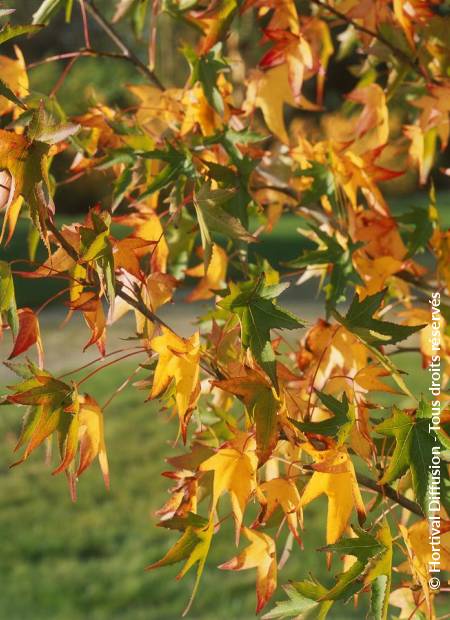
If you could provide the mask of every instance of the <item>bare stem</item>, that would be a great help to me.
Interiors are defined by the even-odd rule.
[[[386,484],[382,485],[368,477],[361,474],[357,474],[357,479],[360,484],[379,493],[384,495],[401,506],[413,513],[423,518],[424,516],[423,512],[420,506],[399,493],[392,487]]]
[[[125,42],[115,29],[104,17],[95,5],[93,0],[85,0],[85,7],[87,11],[93,19],[107,35],[110,39],[121,51],[124,57],[128,58],[151,82],[161,90],[164,90],[164,87],[154,72],[144,63],[140,59],[130,47]]]

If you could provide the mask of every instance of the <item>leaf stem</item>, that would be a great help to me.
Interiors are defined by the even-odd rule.
[[[100,366],[92,371],[78,382],[77,385],[79,386],[88,380],[93,376],[102,370],[118,362],[137,354],[141,354],[145,350],[137,350],[126,354],[118,358],[112,360]]]

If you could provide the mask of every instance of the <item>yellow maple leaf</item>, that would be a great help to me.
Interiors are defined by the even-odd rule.
[[[20,49],[16,45],[14,49],[16,56],[16,60],[0,54],[0,73],[2,80],[19,99],[28,96],[29,92],[29,82],[24,58]],[[22,110],[15,103],[4,97],[0,97],[0,115],[8,114],[12,112],[15,119]]]
[[[425,185],[435,160],[437,141],[437,133],[435,128],[428,129],[424,129],[418,125],[406,125],[403,127],[404,133],[411,142],[409,148],[409,156],[413,164],[418,165],[420,184]]]
[[[228,262],[227,254],[223,248],[213,243],[211,259],[205,274],[205,267],[203,262],[196,266],[186,270],[186,275],[193,277],[197,277],[202,278],[195,288],[186,298],[189,302],[208,299],[214,296],[214,291],[222,288],[225,282]]]
[[[76,474],[77,478],[91,463],[97,456],[104,480],[106,486],[109,487],[109,472],[104,433],[104,423],[103,414],[101,408],[93,398],[86,394],[79,397],[80,408],[78,413],[79,423],[79,462]]]
[[[199,331],[188,339],[181,338],[167,328],[162,327],[162,335],[154,338],[150,341],[150,347],[160,356],[154,375],[150,398],[155,398],[164,392],[173,379],[175,385],[175,401],[183,440],[186,440],[187,424],[199,394],[200,346]]]
[[[180,132],[183,136],[190,132],[198,125],[201,131],[204,136],[210,136],[223,127],[223,122],[227,120],[226,116],[223,120],[209,104],[200,83],[196,83],[192,88],[185,91],[182,101],[184,116]]]
[[[276,589],[277,581],[277,570],[276,549],[274,540],[267,535],[245,527],[243,530],[245,537],[250,541],[250,545],[244,549],[241,553],[230,560],[220,565],[219,568],[223,570],[235,570],[237,571],[256,568],[257,573],[256,584],[257,600],[256,613],[260,612],[270,599]]]
[[[347,97],[350,101],[363,105],[363,110],[358,114],[354,129],[354,138],[357,142],[357,153],[363,153],[377,148],[387,143],[389,132],[389,115],[384,91],[378,84],[372,83],[367,86],[358,88],[352,91]]]
[[[361,301],[366,297],[381,291],[387,286],[391,277],[402,269],[403,262],[396,259],[390,256],[384,256],[372,259],[366,257],[360,253],[355,253],[354,260],[356,268],[364,282],[364,286],[358,285],[356,289]]]
[[[429,537],[433,535],[432,528],[434,524],[424,519],[415,522],[412,526],[408,528],[400,524],[399,529],[406,545],[408,559],[398,567],[398,570],[411,572],[415,581],[421,585],[430,617],[434,617],[432,606],[433,590],[430,590],[429,583],[430,576],[429,569],[429,564],[432,560],[432,547]],[[439,529],[441,530],[440,534],[440,569],[443,571],[450,571],[450,538],[449,523],[441,520]]]
[[[279,506],[285,514],[288,527],[299,544],[301,544],[301,540],[298,531],[299,525],[302,519],[301,502],[300,494],[294,481],[289,479],[279,478],[274,478],[264,482],[258,487],[258,498],[262,505],[262,511],[257,521],[259,523],[266,523]]]
[[[304,443],[303,448],[314,457],[315,461],[313,467],[315,471],[305,487],[301,499],[301,505],[305,506],[324,493],[327,497],[328,503],[326,543],[331,544],[337,541],[347,527],[353,508],[357,510],[359,520],[363,521],[366,514],[364,503],[361,496],[353,464],[345,448],[319,451]]]
[[[243,105],[244,112],[251,113],[256,106],[261,109],[268,128],[273,133],[283,142],[289,143],[289,138],[285,127],[283,113],[283,107],[285,103],[294,107],[301,107],[308,110],[317,110],[319,107],[306,100],[302,95],[300,98],[300,106],[295,100],[290,86],[288,65],[285,63],[264,71],[255,70],[251,72],[248,86],[246,99]]]
[[[256,471],[258,463],[255,448],[255,441],[250,435],[242,434],[246,439],[239,444],[232,442],[219,450],[200,465],[199,470],[204,472],[209,471],[214,472],[212,496],[212,510],[216,509],[218,501],[223,492],[229,492],[236,525],[236,539],[238,543],[244,510],[250,496],[256,490]]]
[[[131,85],[127,87],[141,102],[136,117],[139,124],[148,131],[149,134],[158,136],[166,129],[170,127],[175,129],[181,125],[184,115],[182,102],[183,90],[174,88],[163,91],[151,85]]]
[[[122,216],[115,217],[114,221],[123,225],[132,227],[136,237],[144,240],[156,242],[151,251],[150,259],[152,270],[165,273],[167,270],[167,263],[169,254],[169,250],[159,216],[153,208],[157,203],[157,193],[149,198],[149,204],[140,204],[135,206],[136,210],[132,213]]]

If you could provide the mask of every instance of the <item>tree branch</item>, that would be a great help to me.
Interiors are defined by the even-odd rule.
[[[401,506],[413,513],[423,518],[424,516],[422,509],[417,503],[412,501],[400,494],[392,487],[386,484],[385,485],[381,485],[377,482],[366,476],[361,474],[356,474],[358,482],[364,486],[379,493],[384,495]]]
[[[92,0],[86,0],[85,5],[86,10],[110,39],[121,51],[126,58],[131,62],[156,86],[163,91],[165,88],[153,71],[144,63],[140,59],[130,47],[125,42],[112,25],[105,19]]]

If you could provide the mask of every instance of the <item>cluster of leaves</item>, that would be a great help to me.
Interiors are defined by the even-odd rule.
[[[332,606],[370,591],[371,618],[386,619],[391,606],[401,608],[400,618],[434,618],[437,592],[429,588],[427,569],[431,551],[426,517],[432,448],[440,448],[442,489],[448,489],[448,402],[444,390],[434,402],[413,392],[395,358],[406,339],[417,365],[429,366],[438,347],[443,388],[450,375],[450,232],[441,227],[430,174],[449,174],[435,163],[448,141],[450,88],[447,4],[435,1],[392,2],[257,0],[177,1],[119,0],[110,24],[91,0],[44,0],[26,27],[6,24],[0,32],[0,43],[37,32],[63,9],[69,22],[79,4],[86,47],[60,57],[69,63],[61,79],[70,79],[70,68],[82,56],[106,56],[109,63],[128,61],[144,80],[127,88],[135,103],[124,110],[93,102],[78,118],[67,118],[58,99],[59,81],[48,96],[30,94],[27,64],[18,46],[14,58],[0,55],[0,207],[3,213],[2,240],[11,240],[19,217],[30,221],[29,260],[26,268],[0,261],[0,307],[2,327],[12,333],[11,360],[37,346],[37,363],[7,363],[21,378],[3,402],[27,408],[18,448],[24,448],[20,464],[40,445],[56,437],[61,459],[53,473],[66,472],[73,497],[78,477],[97,456],[107,485],[108,473],[101,407],[78,387],[92,375],[67,383],[44,369],[44,348],[39,327],[39,310],[16,307],[15,278],[60,278],[68,285],[60,294],[70,314],[82,313],[90,333],[86,344],[113,358],[103,367],[136,353],[149,378],[136,384],[177,418],[186,453],[167,459],[173,469],[164,474],[175,482],[169,500],[158,512],[160,526],[181,532],[177,543],[149,569],[184,561],[179,578],[196,564],[195,595],[213,538],[226,518],[234,518],[236,546],[242,535],[250,543],[219,567],[224,570],[256,570],[257,613],[265,607],[276,589],[277,575],[295,540],[301,555],[304,508],[324,494],[328,503],[323,552],[329,567],[334,553],[344,562],[333,583],[322,583],[315,577],[285,586],[288,601],[277,603],[265,618],[325,618]],[[196,45],[180,48],[191,74],[186,86],[164,85],[155,62],[159,19],[163,13],[193,29]],[[112,188],[110,200],[90,207],[84,220],[59,227],[53,198],[56,183],[94,174],[103,175]],[[408,166],[417,169],[418,184],[429,185],[430,209],[393,214],[378,184],[402,176]],[[299,247],[308,247],[293,261],[272,265],[257,252],[260,236],[286,217],[299,225]],[[183,338],[157,315],[184,283],[190,292],[181,303],[206,300],[209,305],[192,336]],[[298,278],[294,292],[300,309],[308,294],[305,282],[318,276],[325,314],[310,325],[278,302],[293,272]],[[352,58],[356,85],[337,112],[326,111],[326,79],[329,62]],[[135,313],[135,346],[106,353],[106,332],[129,312]],[[239,47],[239,23],[251,19],[265,49],[256,68]],[[148,33],[148,65],[120,37],[113,23],[130,18],[138,38]],[[450,569],[448,541],[450,500],[443,491],[439,525],[442,541],[441,568]],[[91,24],[103,29],[121,52],[94,50]],[[67,176],[55,179],[53,162],[62,156],[73,158]],[[380,392],[409,403],[405,408],[381,406]],[[439,295],[440,310],[430,308],[428,293],[434,288]],[[42,242],[48,258],[36,264],[36,247]],[[251,502],[260,508],[250,523],[247,507]],[[441,410],[439,431],[432,422],[437,408]],[[315,113],[315,121],[304,122],[304,111]],[[9,20],[10,10],[0,9],[0,18]],[[393,554],[392,538],[397,538],[398,554]]]

